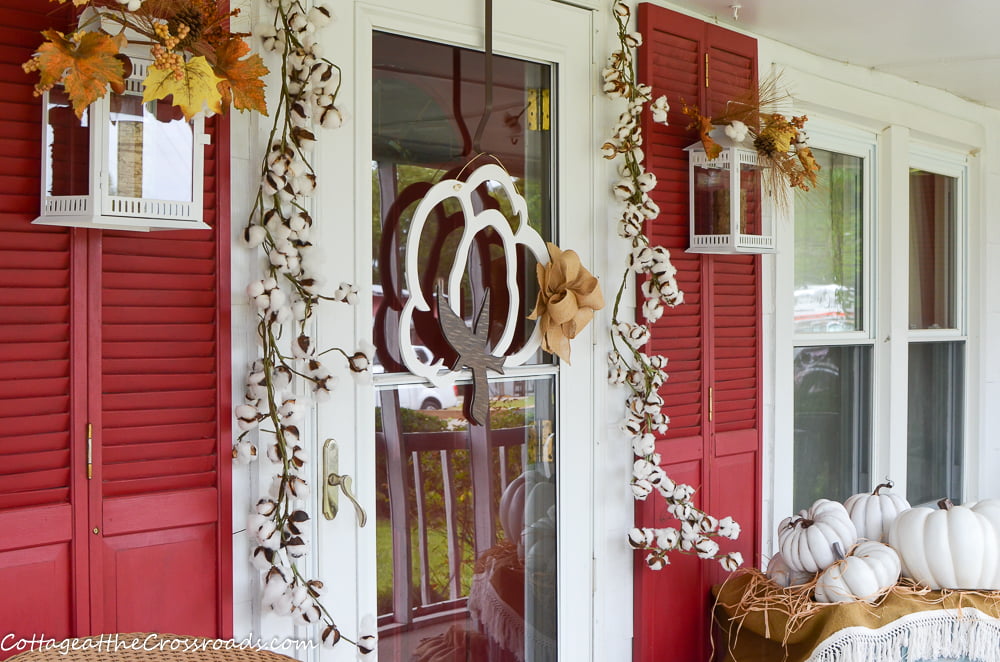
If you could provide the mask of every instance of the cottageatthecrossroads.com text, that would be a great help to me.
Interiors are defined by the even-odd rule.
[[[84,638],[57,640],[41,634],[26,638],[9,633],[0,638],[0,652],[19,652],[39,650],[48,651],[56,651],[64,655],[74,652],[85,651],[176,651],[180,652],[213,651],[239,649],[268,650],[285,652],[290,651],[308,650],[318,646],[317,642],[275,638],[267,640],[248,637],[241,640],[231,640],[173,637],[168,635],[146,634],[140,636],[116,634],[107,634]]]

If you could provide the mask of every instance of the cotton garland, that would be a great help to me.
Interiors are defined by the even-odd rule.
[[[649,356],[640,349],[650,340],[650,326],[660,320],[666,306],[673,307],[683,302],[683,294],[675,280],[676,270],[665,247],[652,246],[642,227],[658,218],[660,210],[649,194],[657,184],[655,174],[644,169],[640,121],[644,106],[649,102],[652,120],[666,125],[669,106],[665,95],[652,100],[652,87],[636,82],[634,50],[642,44],[642,35],[626,28],[632,11],[623,0],[617,0],[611,5],[621,49],[613,51],[603,72],[603,90],[609,99],[626,99],[629,108],[619,116],[611,138],[601,146],[601,155],[610,160],[620,157],[619,178],[612,190],[615,199],[624,204],[617,233],[630,243],[631,252],[614,303],[611,324],[612,350],[609,354],[609,383],[630,388],[622,430],[631,439],[634,459],[631,487],[635,500],[644,501],[655,491],[666,501],[668,513],[680,521],[680,528],[632,528],[627,535],[632,548],[648,552],[645,561],[655,571],[669,565],[669,552],[687,553],[718,561],[728,572],[734,570],[744,562],[739,551],[720,555],[715,537],[737,539],[741,529],[730,516],[720,520],[693,506],[694,487],[672,481],[660,465],[662,459],[655,449],[656,434],[665,434],[670,420],[662,410],[664,402],[658,391],[667,378],[665,356]],[[642,276],[641,290],[644,297],[641,311],[647,325],[620,320],[620,305],[630,279]]]
[[[335,103],[340,87],[340,68],[323,58],[315,33],[332,20],[331,10],[321,4],[307,10],[298,0],[267,0],[275,12],[273,22],[255,30],[265,50],[281,57],[281,88],[266,153],[261,164],[261,182],[242,238],[250,249],[263,248],[265,277],[250,284],[246,292],[256,313],[260,350],[247,375],[245,402],[234,409],[240,433],[232,448],[235,461],[253,461],[259,455],[251,433],[265,446],[267,459],[278,468],[267,497],[261,498],[248,518],[247,530],[253,542],[252,564],[263,573],[262,605],[280,615],[292,616],[299,625],[321,625],[320,641],[330,648],[342,639],[356,645],[363,656],[375,650],[375,624],[362,625],[365,632],[354,642],[342,636],[333,618],[322,602],[323,582],[304,578],[298,564],[308,551],[311,518],[304,504],[309,495],[307,461],[299,427],[314,402],[328,400],[338,378],[323,362],[309,333],[309,319],[321,299],[354,305],[358,300],[358,289],[349,283],[341,283],[332,297],[322,295],[321,257],[309,237],[313,223],[306,202],[316,188],[316,176],[309,159],[315,137],[313,125],[337,129],[344,119]],[[352,354],[335,347],[354,376],[367,377],[375,348],[368,344]],[[296,391],[299,384],[309,385],[309,395]]]

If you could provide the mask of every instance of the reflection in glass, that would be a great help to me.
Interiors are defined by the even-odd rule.
[[[909,178],[910,203],[909,316],[909,329],[954,329],[958,327],[956,316],[956,202],[957,178],[912,169]]]
[[[111,195],[118,196],[182,202],[193,201],[193,123],[185,121],[180,110],[168,103],[154,100],[144,105],[139,95],[112,95],[109,135],[109,190]]]
[[[909,343],[908,388],[907,499],[913,504],[935,502],[948,496],[954,503],[960,503],[962,494],[961,465],[963,456],[962,445],[964,430],[964,343],[960,342]]]
[[[818,333],[861,330],[863,303],[862,299],[863,255],[863,158],[817,149],[813,152],[820,167],[818,185],[810,192],[796,191],[794,215],[795,219],[795,298],[795,333]]]
[[[491,382],[489,426],[472,426],[463,416],[461,401],[445,409],[414,409],[402,405],[427,399],[420,384],[379,389],[376,414],[377,474],[378,478],[376,516],[378,558],[379,660],[394,662],[453,660],[484,662],[556,661],[556,552],[554,378],[550,376],[530,380]]]
[[[48,91],[47,124],[45,135],[46,145],[45,154],[48,188],[46,195],[51,196],[84,196],[89,194],[89,167],[90,163],[89,148],[90,144],[89,109],[85,111],[80,119],[76,117],[67,94],[60,84]]]
[[[434,183],[447,178],[463,179],[479,166],[497,162],[487,157],[474,158],[472,139],[484,110],[483,53],[396,35],[373,34],[373,118],[372,209],[374,308],[376,346],[386,373],[404,372],[397,346],[399,315],[410,295],[402,270],[411,221],[418,203]],[[528,206],[528,223],[547,241],[552,241],[551,130],[529,127],[528,92],[549,91],[551,80],[550,66],[495,56],[493,66],[493,111],[481,137],[481,148],[496,157],[511,176]],[[507,355],[521,349],[535,323],[526,319],[538,294],[534,257],[523,246],[505,254],[498,233],[489,228],[478,233],[469,249],[461,294],[460,315],[470,321],[489,288],[491,301],[489,335],[492,347],[502,335],[510,307],[517,306],[516,319],[521,321]],[[456,199],[448,199],[431,210],[417,249],[423,299],[433,303],[435,282],[447,278],[455,264],[463,262],[456,253],[465,221]],[[444,340],[433,309],[414,313],[411,335],[412,344],[426,347],[449,367],[458,356]],[[486,210],[500,210],[515,230],[523,220],[512,215],[508,195],[488,181],[475,192],[473,203],[478,214]],[[506,277],[509,264],[516,274],[517,292],[508,292]],[[536,363],[552,361],[539,353]]]
[[[793,506],[795,510],[807,508],[818,498],[842,500],[855,493],[870,489],[871,409],[871,346],[814,346],[795,348],[794,360],[794,467]]]

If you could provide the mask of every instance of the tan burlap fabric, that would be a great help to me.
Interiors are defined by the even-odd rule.
[[[735,574],[725,583],[712,588],[716,597],[715,618],[719,630],[715,642],[718,658],[731,662],[800,662],[807,660],[820,643],[844,628],[858,626],[874,629],[881,628],[906,615],[924,611],[950,609],[958,610],[974,608],[995,618],[1000,618],[1000,592],[948,591],[930,591],[905,582],[896,586],[874,604],[858,602],[823,605],[811,601],[812,583],[799,588],[783,589],[772,583],[760,571],[750,570]]]

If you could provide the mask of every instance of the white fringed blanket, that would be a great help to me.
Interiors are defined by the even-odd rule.
[[[843,628],[820,643],[807,662],[914,662],[919,660],[952,659],[960,658],[976,662],[995,662],[1000,659],[1000,621],[974,608],[965,608],[961,610],[947,609],[909,614],[875,630],[858,626]]]

